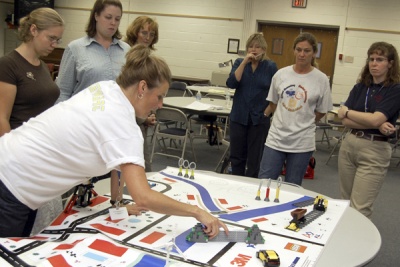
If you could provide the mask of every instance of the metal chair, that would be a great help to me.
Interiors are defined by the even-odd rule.
[[[323,142],[327,142],[328,146],[329,149],[330,145],[330,138],[328,132],[328,131],[333,129],[333,127],[331,124],[324,122],[317,122],[316,125],[316,130],[322,130],[322,135],[321,140],[316,140],[316,142],[320,142],[322,144]]]
[[[158,120],[165,121],[167,120],[171,122],[175,123],[175,127],[170,125],[168,128],[162,128],[164,124],[157,123],[154,133],[155,140],[153,142],[151,155],[150,159],[150,163],[152,163],[155,154],[170,157],[180,158],[184,158],[186,147],[188,138],[191,145],[192,154],[195,161],[197,161],[196,156],[194,151],[193,140],[193,135],[191,130],[190,125],[186,116],[181,110],[167,107],[163,107],[157,111],[156,115]],[[173,150],[182,150],[181,155],[174,155],[167,152]],[[161,148],[162,152],[154,152],[156,143],[158,143]],[[172,141],[179,141],[179,145],[175,144],[176,147],[172,147]],[[168,147],[165,142],[168,138],[170,140],[170,144]],[[181,145],[181,149],[179,148]]]
[[[227,138],[222,139],[221,143],[227,146],[226,147],[226,148],[218,163],[218,164],[215,169],[215,172],[226,173],[228,172],[226,170],[229,164],[229,157],[230,145],[230,141],[229,137]],[[218,170],[221,165],[220,171]]]
[[[389,142],[392,146],[392,159],[396,159],[397,161],[396,166],[397,168],[400,164],[400,155],[399,157],[397,153],[396,155],[397,150],[400,146],[400,131],[398,127],[400,126],[396,125],[396,128],[395,137],[391,138],[389,141]]]
[[[184,82],[176,81],[172,81],[174,82],[171,82],[167,95],[167,97],[173,97],[180,96],[178,97],[185,96],[192,96],[192,92],[188,89],[187,88],[187,84]],[[158,123],[166,125],[168,127],[172,122],[168,119],[164,120],[157,117],[156,116]],[[151,143],[153,143],[155,130],[154,130],[151,136]]]
[[[220,123],[218,124],[223,124],[223,138],[226,138],[229,124],[229,116],[217,116],[218,119],[216,120]],[[217,99],[222,99],[226,100],[226,96],[225,95],[209,93],[204,97],[207,97]]]
[[[337,148],[338,148],[345,137],[348,131],[348,127],[347,129],[341,122],[329,121],[327,122],[330,124],[331,124],[333,130],[337,129],[337,130],[341,131],[340,137],[339,135],[337,138],[337,142],[333,147],[327,160],[325,164],[327,165],[332,157],[337,156],[335,153]]]
[[[222,139],[226,137],[226,134],[228,127],[229,116],[205,115],[196,115],[190,117],[190,124],[200,124],[200,131],[198,135],[195,135],[195,138],[208,138],[211,145],[215,144],[211,140],[214,136],[218,147],[222,140]],[[220,94],[215,94],[209,93],[204,96],[206,98],[221,99],[225,99],[225,96]],[[222,137],[221,139],[219,135],[219,130],[222,130]],[[206,135],[202,136],[204,130]],[[223,124],[223,127],[219,126]]]
[[[187,88],[187,84],[185,82],[173,81],[170,85],[167,95],[167,97],[183,96],[187,96],[189,97],[193,96],[192,92]]]

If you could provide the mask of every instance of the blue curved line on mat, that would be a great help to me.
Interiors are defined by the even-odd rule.
[[[313,198],[308,196],[304,196],[300,198],[286,203],[274,206],[248,210],[243,211],[230,214],[220,214],[219,217],[220,218],[228,220],[237,222],[243,220],[262,216],[281,212],[289,210],[291,210],[295,207],[292,205],[299,202],[306,201],[311,199]]]
[[[186,238],[191,232],[192,231],[191,228],[183,232],[175,237],[175,243],[183,253],[187,250],[196,243],[194,242],[190,242],[186,241]],[[176,253],[178,253],[175,249],[171,250]]]
[[[194,182],[193,182],[187,178],[182,178],[172,175],[161,172],[161,174],[174,179],[187,183],[195,187],[199,192],[203,202],[206,207],[212,212],[221,211],[221,209],[216,206],[211,197],[207,189],[206,189],[202,186]]]
[[[136,267],[164,267],[166,263],[166,260],[150,255],[143,255],[139,262],[134,265]]]

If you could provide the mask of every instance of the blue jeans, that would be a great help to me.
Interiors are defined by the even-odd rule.
[[[263,155],[260,166],[260,169],[258,177],[261,178],[270,178],[274,180],[278,178],[282,171],[283,166],[286,160],[286,169],[285,182],[293,183],[298,185],[302,185],[302,180],[308,167],[309,161],[314,151],[299,153],[291,153],[279,151],[271,148],[265,145]]]
[[[6,187],[0,179],[0,237],[27,237],[30,235],[35,219],[37,210],[33,210],[28,207],[20,202]]]

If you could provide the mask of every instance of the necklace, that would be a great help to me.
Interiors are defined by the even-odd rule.
[[[370,91],[370,87],[368,87],[365,100],[365,112],[369,111],[368,110],[368,104]],[[380,89],[379,89],[375,95],[379,94],[379,93],[384,86],[383,84]],[[371,98],[374,93],[374,89],[373,92],[371,95]]]

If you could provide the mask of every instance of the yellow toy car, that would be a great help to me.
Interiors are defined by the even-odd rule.
[[[273,250],[261,250],[256,253],[256,257],[260,259],[262,262],[264,267],[276,267],[280,266],[280,259],[278,254]]]

